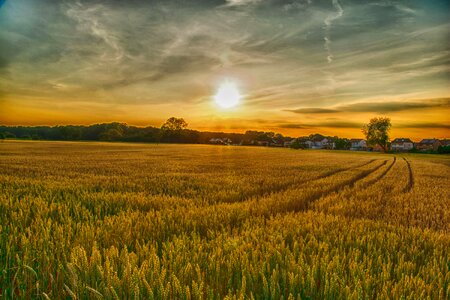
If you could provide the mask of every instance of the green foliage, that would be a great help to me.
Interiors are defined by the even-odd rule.
[[[300,139],[296,139],[291,143],[290,148],[295,149],[306,149],[307,147]]]
[[[16,135],[7,131],[4,132],[5,138],[16,138]]]
[[[378,145],[384,149],[385,153],[388,149],[389,137],[389,132],[392,126],[389,118],[379,117],[381,118],[372,118],[369,123],[364,126],[362,130],[366,137],[368,145]]]
[[[351,144],[350,140],[349,140],[345,138],[337,138],[333,141],[335,141],[335,145],[336,149],[341,150],[347,150],[351,148]]]
[[[450,154],[450,145],[442,146],[443,145],[439,146],[437,152],[440,154]]]
[[[4,133],[0,132],[0,139],[4,140],[5,138],[5,137]]]
[[[179,118],[171,117],[161,126],[161,130],[165,131],[169,131],[178,132],[186,128],[187,128],[188,124],[187,123],[183,118]]]

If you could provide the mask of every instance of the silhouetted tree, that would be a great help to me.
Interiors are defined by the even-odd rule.
[[[368,145],[378,145],[383,148],[384,152],[386,152],[388,148],[389,138],[389,132],[391,128],[391,122],[389,118],[379,117],[381,118],[372,118],[369,123],[364,126],[362,130],[366,137]]]
[[[182,118],[180,118],[170,117],[161,127],[160,132],[160,136],[159,141],[164,142],[180,142],[183,140],[182,136],[182,132],[188,125],[186,121]]]
[[[187,123],[183,118],[179,118],[171,117],[161,126],[161,130],[166,131],[180,131],[186,128],[187,128],[188,124]]]

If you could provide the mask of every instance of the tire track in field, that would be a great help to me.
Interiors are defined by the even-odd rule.
[[[379,183],[391,170],[393,168],[397,161],[395,155],[391,163],[379,174],[377,176],[358,185],[358,190],[364,190],[375,184]],[[345,198],[349,197],[353,190],[351,189],[345,191],[341,190],[338,196],[343,196],[345,200]],[[325,196],[318,200],[319,201],[322,199],[326,199],[327,194]],[[386,165],[387,161],[384,161],[386,162],[382,165]],[[391,189],[388,193],[392,193]],[[315,205],[316,201],[311,205]],[[387,193],[383,193],[383,197],[385,194]],[[385,206],[385,203],[384,205],[381,206]],[[329,213],[328,211],[327,214]]]
[[[336,174],[344,172],[349,170],[354,169],[360,168],[368,165],[378,160],[376,159],[372,159],[362,164],[345,168],[339,168],[335,170],[330,171],[316,177],[307,179],[298,183],[294,182],[290,182],[279,186],[275,188],[272,188],[268,191],[260,193],[259,194],[257,190],[255,193],[250,193],[238,201],[233,202],[244,202],[248,200],[253,197],[259,198],[264,197],[285,191],[292,187],[293,185],[297,184],[301,185],[312,182],[327,178]],[[226,200],[221,202],[227,202]]]
[[[349,179],[330,188],[320,191],[311,194],[297,203],[292,203],[293,208],[287,211],[293,212],[304,211],[310,209],[312,204],[317,201],[333,193],[339,192],[348,187],[351,188],[358,182],[362,180],[371,174],[375,172],[387,164],[387,160],[384,160],[382,163],[371,169],[363,171]]]
[[[387,175],[387,174],[392,168],[396,162],[396,158],[394,155],[394,158],[391,164],[379,175],[373,179],[367,182],[364,187],[367,187],[376,183]]]
[[[409,161],[405,158],[403,158],[407,165],[409,176],[408,183],[403,190],[403,192],[407,193],[407,192],[411,191],[414,185],[414,178],[411,166]]]

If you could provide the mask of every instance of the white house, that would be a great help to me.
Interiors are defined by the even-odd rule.
[[[309,140],[304,143],[307,144],[309,148],[314,149],[333,149],[335,148],[335,144],[332,140],[328,140],[327,138],[320,139],[319,137],[319,139],[315,139],[311,141]]]
[[[408,151],[414,148],[414,143],[408,138],[397,138],[391,142],[391,149],[395,151]]]
[[[350,142],[351,142],[351,146],[350,150],[365,150],[367,149],[367,145],[366,140],[362,139],[351,139]]]
[[[211,138],[209,141],[210,143],[215,144],[229,145],[233,142],[230,139],[226,138]]]

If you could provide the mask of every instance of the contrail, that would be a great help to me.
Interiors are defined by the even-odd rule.
[[[325,26],[324,27],[325,31],[324,42],[324,47],[327,52],[327,60],[330,64],[333,60],[333,56],[331,48],[331,43],[330,32],[331,26],[333,21],[339,18],[343,15],[344,11],[338,1],[339,0],[332,0],[333,7],[336,9],[336,13],[330,14],[324,21]]]

